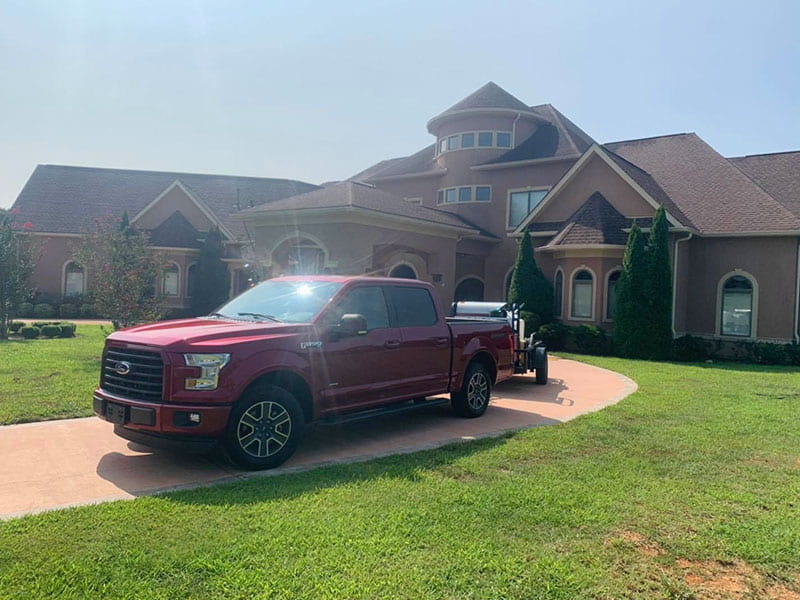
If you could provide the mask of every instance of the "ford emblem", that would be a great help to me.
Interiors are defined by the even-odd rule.
[[[128,375],[131,371],[131,364],[124,361],[120,361],[115,364],[113,368],[116,373],[123,376]]]

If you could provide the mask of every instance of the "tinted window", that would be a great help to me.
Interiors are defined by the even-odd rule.
[[[478,146],[493,146],[493,132],[480,132],[478,135]]]
[[[470,202],[472,199],[472,188],[468,187],[459,188],[459,202]]]
[[[277,320],[294,323],[309,322],[323,307],[340,288],[342,284],[320,281],[286,281],[268,280],[246,291],[218,309],[220,315],[251,320]]]
[[[474,147],[474,133],[466,133],[462,135],[462,147],[465,148]]]
[[[331,314],[331,321],[338,322],[343,314],[359,314],[367,318],[367,330],[389,327],[388,312],[383,292],[380,287],[359,287],[351,290],[345,297],[333,310]]]
[[[414,287],[398,287],[389,288],[396,316],[396,326],[401,327],[428,326],[436,324],[438,320],[434,303],[427,289]]]
[[[458,136],[450,136],[447,141],[447,149],[449,150],[453,150],[458,149]]]
[[[497,146],[502,147],[510,147],[510,143],[511,137],[509,133],[503,133],[497,132]]]
[[[455,203],[457,198],[456,194],[457,192],[456,188],[450,188],[445,191],[445,203]]]
[[[476,189],[476,201],[483,202],[489,202],[491,198],[491,188],[484,186],[477,186]]]

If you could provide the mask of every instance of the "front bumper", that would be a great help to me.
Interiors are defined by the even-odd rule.
[[[169,446],[173,447],[182,443],[189,447],[221,438],[225,433],[232,405],[173,404],[138,401],[117,397],[98,388],[93,394],[93,409],[97,416],[115,425],[115,433],[134,442],[155,447],[165,447],[158,440],[178,442]],[[190,415],[199,415],[199,422],[190,420]]]

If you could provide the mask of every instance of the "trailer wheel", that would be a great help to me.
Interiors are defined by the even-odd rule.
[[[302,437],[304,425],[304,416],[300,405],[292,394],[283,388],[273,385],[261,385],[246,392],[234,407],[229,418],[225,440],[225,450],[230,459],[239,466],[247,469],[258,470],[274,468],[286,461],[294,452]]]
[[[490,401],[492,382],[491,375],[486,367],[481,362],[472,362],[468,368],[459,391],[451,394],[451,406],[457,415],[468,418],[480,417],[486,410]]]
[[[542,347],[535,348],[535,382],[539,385],[545,385],[548,381],[548,358],[546,349]]]

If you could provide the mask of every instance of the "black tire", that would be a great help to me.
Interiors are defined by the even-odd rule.
[[[487,368],[480,362],[473,362],[468,367],[459,391],[451,394],[451,405],[455,413],[461,417],[470,418],[480,417],[486,411],[491,397],[492,379],[491,375]]]
[[[536,366],[535,371],[535,382],[539,385],[545,385],[548,381],[548,358],[546,349],[537,347],[536,352],[537,353],[535,362]]]
[[[225,440],[225,450],[230,459],[238,466],[252,470],[259,470],[275,468],[287,460],[293,454],[303,435],[304,423],[303,411],[294,396],[283,388],[273,385],[261,385],[246,392],[234,407],[229,418]]]

